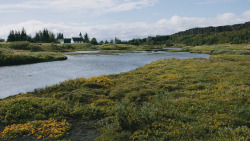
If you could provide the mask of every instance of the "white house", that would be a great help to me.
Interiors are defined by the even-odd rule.
[[[83,43],[83,39],[80,37],[72,37],[71,42],[72,43]]]

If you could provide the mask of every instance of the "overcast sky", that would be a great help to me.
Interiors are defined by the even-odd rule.
[[[0,38],[6,38],[11,30],[21,30],[23,26],[26,29],[27,33],[33,36],[35,32],[46,28],[55,33],[61,32],[66,37],[78,36],[80,32],[83,34],[87,32],[91,38],[95,37],[99,40],[111,39],[112,38],[117,37],[123,40],[128,40],[134,38],[139,38],[158,35],[167,35],[188,29],[198,27],[228,25],[247,22],[250,21],[250,0],[0,0]]]

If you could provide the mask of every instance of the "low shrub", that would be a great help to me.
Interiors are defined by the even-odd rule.
[[[41,139],[44,138],[48,140],[53,140],[58,139],[67,133],[67,132],[70,128],[70,124],[68,123],[64,120],[61,122],[59,122],[53,119],[51,119],[47,120],[41,121],[43,120],[36,121],[38,120],[28,122],[23,124],[15,124],[7,126],[4,129],[0,134],[0,139],[5,140],[10,140],[19,137],[33,136],[37,139]]]
[[[19,41],[17,42],[13,42],[9,44],[9,48],[13,49],[22,50],[29,50],[30,48],[29,47],[30,43],[26,41]]]
[[[34,52],[39,51],[43,51],[42,47],[36,44],[31,44],[33,45],[29,45],[28,48],[32,51]]]
[[[220,54],[233,53],[233,51],[228,49],[215,49],[210,51],[210,55],[216,55]]]

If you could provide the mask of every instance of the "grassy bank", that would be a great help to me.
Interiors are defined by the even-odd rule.
[[[249,140],[250,134],[249,110],[250,98],[249,80],[250,72],[250,56],[237,53],[239,50],[249,51],[249,45],[235,46],[230,46],[233,52],[226,52],[212,56],[208,59],[176,59],[160,60],[132,71],[115,75],[111,75],[88,78],[82,78],[66,81],[60,84],[36,91],[32,93],[22,94],[4,99],[0,101],[0,127],[5,127],[0,130],[0,137],[3,141],[18,137],[27,136],[34,138],[42,138],[54,140],[59,139],[73,139],[71,131],[79,128],[70,126],[70,124],[77,124],[78,121],[89,123],[94,121],[94,127],[98,129],[100,133],[97,138],[93,136],[92,140],[168,140]],[[216,49],[221,49],[220,46],[205,46],[203,47],[190,47],[189,50],[200,49],[201,52],[210,52]]]
[[[193,53],[201,53],[215,55],[223,54],[226,55],[250,55],[250,44],[218,44],[220,45],[215,45],[211,46],[207,45],[201,46],[184,46],[182,47],[182,51],[187,51]]]
[[[35,52],[19,50],[7,49],[0,49],[0,66],[18,65],[24,64],[28,64],[42,62],[55,61],[62,60],[66,60],[67,58],[67,57],[60,53],[52,52]]]
[[[28,64],[41,62],[56,61],[61,60],[65,60],[68,58],[67,57],[60,53],[58,53],[58,50],[54,50],[50,49],[51,50],[46,49],[46,46],[40,46],[36,44],[32,44],[28,42],[13,42],[11,43],[4,43],[0,44],[0,66],[19,65],[24,64]]]

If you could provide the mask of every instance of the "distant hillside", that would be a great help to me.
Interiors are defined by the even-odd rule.
[[[184,36],[187,36],[201,34],[205,34],[216,33],[232,31],[238,31],[244,29],[250,28],[250,22],[245,22],[247,23],[241,24],[230,25],[214,27],[210,26],[210,27],[199,28],[195,28],[184,31],[179,32],[172,35]]]
[[[202,45],[206,45],[221,44],[228,43],[235,44],[250,43],[250,22],[245,22],[247,23],[241,24],[230,25],[214,27],[196,28],[191,29],[173,34],[174,35],[165,35],[161,36],[149,37],[141,39],[133,39],[129,41],[123,43],[127,44],[138,45],[162,45],[171,46],[174,44],[184,44],[193,46]]]

